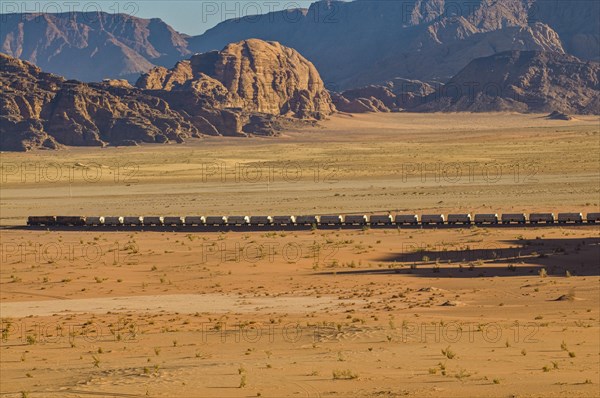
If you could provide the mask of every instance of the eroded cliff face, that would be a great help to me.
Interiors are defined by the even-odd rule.
[[[121,80],[107,80],[101,83],[82,83],[46,73],[32,64],[0,54],[0,111],[0,150],[26,150],[36,148],[57,148],[61,145],[85,146],[126,145],[149,143],[183,142],[186,138],[213,135],[275,134],[284,124],[305,119],[321,119],[335,111],[331,99],[314,67],[295,51],[276,44],[255,40],[229,45],[222,52],[197,55],[190,60],[178,62],[173,69],[156,68],[138,80],[138,89]]]
[[[334,111],[329,94],[325,89],[324,84],[314,66],[296,51],[273,42],[252,39],[228,45],[221,51],[195,55],[188,60],[180,62],[172,69],[156,68],[141,77],[136,86],[144,90],[193,91],[205,97],[218,108],[241,108],[249,111],[277,115],[284,115],[299,118],[312,118],[321,119]]]

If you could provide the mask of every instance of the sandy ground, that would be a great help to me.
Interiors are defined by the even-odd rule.
[[[0,307],[2,338],[0,349],[0,392],[3,397],[150,396],[239,397],[453,397],[597,397],[600,383],[600,231],[597,226],[502,228],[324,230],[202,233],[167,231],[58,231],[1,229]],[[599,211],[599,119],[584,118],[571,122],[548,121],[534,115],[366,115],[353,118],[339,116],[315,130],[288,133],[277,139],[211,139],[181,146],[91,149],[2,155],[1,224],[18,225],[30,214],[139,214],[280,213],[386,210],[512,210]],[[421,174],[418,167],[476,167],[533,164],[535,181],[504,173],[494,182],[475,172],[452,180],[447,175]],[[50,164],[67,174],[67,179],[49,180]],[[270,176],[265,180],[249,178],[248,164]],[[292,178],[288,161],[302,169],[302,177]],[[101,172],[97,178],[77,173],[95,171],[94,163]]]

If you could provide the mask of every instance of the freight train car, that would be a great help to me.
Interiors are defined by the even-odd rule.
[[[396,215],[395,219],[394,220],[397,225],[418,225],[419,221],[418,215]]]
[[[422,225],[436,224],[437,225],[443,225],[445,221],[445,216],[441,214],[426,214],[421,216],[421,221]]]
[[[586,219],[589,224],[600,223],[600,213],[588,213],[586,217]]]
[[[371,225],[373,226],[380,225],[392,225],[394,221],[394,218],[390,215],[372,215],[369,220]]]
[[[530,224],[537,224],[543,222],[547,224],[551,224],[555,222],[555,217],[553,213],[531,213],[529,216],[529,220]]]
[[[104,225],[105,219],[106,218],[101,216],[99,217],[95,216],[93,217],[86,217],[85,225],[89,227],[93,227],[100,226]]]
[[[447,223],[450,225],[458,224],[458,223],[462,224],[467,225],[471,224],[472,220],[472,218],[470,214],[449,214],[447,219]]]
[[[56,217],[54,216],[29,216],[27,221],[27,225],[32,226],[52,226],[56,224]]]
[[[503,224],[507,225],[513,223],[521,224],[525,224],[527,220],[527,218],[526,214],[520,213],[510,213],[506,214],[502,214],[501,220]]]
[[[256,226],[269,226],[272,224],[273,220],[274,219],[270,216],[251,216],[250,219],[249,225]]]
[[[123,225],[125,226],[129,226],[136,227],[143,226],[144,222],[144,221],[143,217],[135,216],[125,216],[127,217],[123,217]]]
[[[297,216],[296,220],[296,224],[305,226],[318,225],[319,221],[319,217],[314,215],[303,215],[301,216]]]
[[[166,226],[183,226],[185,223],[185,218],[183,217],[175,217],[169,216],[163,218],[163,225]],[[144,218],[144,222],[146,225],[146,221]]]
[[[338,226],[343,224],[343,217],[340,215],[325,215],[320,217],[320,225],[329,226],[334,225],[338,225]]]
[[[474,222],[476,225],[489,224],[494,224],[492,225],[498,224],[498,214],[476,214],[474,217]]]
[[[208,226],[223,226],[227,225],[227,217],[223,216],[207,216],[205,219],[205,225]]]
[[[368,217],[365,215],[346,215],[344,219],[344,224],[348,226],[354,225],[358,225],[360,226],[369,224],[368,223]]]
[[[143,217],[144,225],[147,226],[163,226],[164,224],[164,218],[159,216],[145,216],[147,217]]]
[[[246,216],[228,216],[227,219],[227,224],[230,226],[246,226],[250,224],[250,217]]]
[[[292,226],[296,224],[296,220],[295,216],[274,216],[272,219],[272,224],[276,226]]]
[[[56,219],[56,223],[54,224],[61,226],[84,226],[86,221],[86,218],[82,216],[57,216]]]
[[[557,219],[560,224],[570,223],[574,223],[579,224],[583,223],[584,218],[582,213],[559,213]]]
[[[107,217],[105,217],[104,224],[106,226],[110,226],[114,227],[118,226],[122,226],[124,221],[123,217],[109,216]]]

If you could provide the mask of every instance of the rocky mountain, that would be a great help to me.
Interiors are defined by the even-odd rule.
[[[477,59],[471,62],[445,85],[423,99],[423,104],[417,106],[411,110],[430,112],[435,111],[465,111],[474,112],[497,111],[537,112],[547,112],[556,111],[568,114],[600,114],[600,63],[588,61],[584,62],[573,56],[559,53],[524,51],[512,51]]]
[[[329,93],[325,89],[324,84],[314,66],[296,51],[273,42],[252,39],[228,45],[221,51],[216,51],[195,55],[188,60],[180,62],[171,70],[159,67],[143,75],[137,82],[137,87],[146,90],[160,90],[172,92],[171,97],[176,96],[181,92],[201,93],[211,98],[214,107],[223,108],[241,108],[247,111],[304,118],[320,119],[334,111]]]
[[[582,0],[537,0],[530,6],[529,13],[530,20],[543,22],[552,28],[559,35],[562,45],[566,52],[584,60],[591,60],[600,62],[600,17],[600,2],[596,1]]]
[[[111,14],[100,12],[79,13],[72,12],[59,14],[3,14],[0,32],[0,51],[8,55],[31,62],[46,71],[82,81],[99,81],[105,78],[122,78],[135,81],[140,75],[157,65],[170,66],[191,53],[187,48],[187,36],[177,33],[168,25],[159,19],[145,19],[119,14]]]
[[[359,0],[348,2],[327,0],[315,3],[308,9],[278,12],[258,17],[254,16],[225,21],[202,35],[189,39],[189,48],[198,53],[221,47],[227,43],[252,37],[267,40],[274,40],[297,50],[315,64],[329,88],[336,91],[384,82],[397,77],[427,81],[447,81],[474,59],[510,50],[527,50],[561,52],[569,52],[586,60],[598,59],[600,55],[600,2],[583,0],[409,0],[405,1]]]
[[[496,112],[500,111],[521,112],[553,112],[553,119],[562,119],[556,116],[570,113],[577,114],[600,114],[600,63],[591,61],[585,62],[573,56],[561,53],[524,51],[510,51],[474,60],[445,84],[439,83],[432,85],[418,81],[396,79],[384,85],[371,85],[333,94],[333,101],[339,111],[353,113],[406,111],[429,112]]]
[[[155,66],[169,67],[193,54],[219,50],[229,44],[252,38],[275,41],[294,49],[315,64],[329,89],[336,91],[384,83],[398,77],[429,82],[448,80],[475,59],[511,50],[565,52],[584,60],[600,60],[600,2],[588,0],[366,0],[345,1],[323,0],[315,3],[308,9],[298,9],[227,20],[200,36],[190,37],[176,32],[159,19],[144,19],[117,14],[96,13],[32,14],[3,14],[0,32],[0,52],[32,62],[44,70],[82,81],[98,81],[104,78],[124,78],[132,82]]]
[[[133,145],[142,142],[150,143],[181,142],[188,138],[206,135],[221,135],[274,134],[287,124],[307,119],[320,119],[332,113],[334,108],[319,76],[313,66],[295,51],[274,43],[251,40],[227,46],[223,51],[206,54],[179,63],[172,69],[157,68],[141,78],[136,88],[123,80],[107,80],[100,83],[83,83],[47,73],[30,63],[0,54],[0,150],[26,150],[36,148],[56,148],[62,145],[84,146]]]

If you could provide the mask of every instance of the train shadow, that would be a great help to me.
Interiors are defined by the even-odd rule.
[[[568,273],[574,276],[600,276],[600,238],[565,238],[563,239],[545,239],[517,240],[503,241],[511,247],[503,248],[495,247],[465,248],[458,250],[448,250],[440,249],[426,250],[413,246],[404,246],[401,252],[393,253],[373,260],[388,266],[374,269],[325,271],[316,273],[322,275],[365,275],[410,274],[417,276],[469,278],[487,276],[524,276],[539,273],[543,267],[547,274],[564,276]]]

